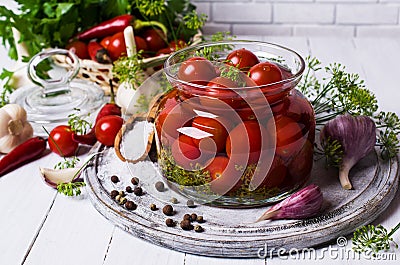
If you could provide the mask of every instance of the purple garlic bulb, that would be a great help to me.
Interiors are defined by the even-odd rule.
[[[347,114],[345,115],[340,115],[326,123],[320,133],[320,138],[322,146],[327,141],[332,141],[336,140],[341,146],[342,154],[342,158],[339,167],[339,177],[341,184],[344,189],[353,189],[349,177],[349,171],[360,159],[364,157],[373,150],[376,142],[376,127],[374,121],[370,118],[366,116],[358,116],[354,117]]]

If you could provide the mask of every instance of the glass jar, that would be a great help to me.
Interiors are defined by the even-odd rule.
[[[171,55],[165,63],[165,72],[168,80],[173,88],[162,99],[155,123],[160,170],[171,188],[198,202],[227,207],[244,207],[257,206],[278,201],[286,197],[304,184],[309,178],[313,161],[313,148],[315,133],[315,116],[311,105],[307,100],[295,87],[300,80],[304,70],[304,60],[296,52],[281,46],[264,42],[252,41],[228,41],[202,44],[180,50]],[[253,57],[245,54],[250,50]],[[262,69],[261,77],[257,67]],[[274,80],[276,72],[279,78]]]

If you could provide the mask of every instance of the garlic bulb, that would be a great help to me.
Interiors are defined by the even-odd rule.
[[[366,116],[358,116],[354,117],[347,114],[345,115],[340,115],[326,123],[321,131],[320,136],[321,144],[326,148],[333,141],[337,141],[340,145],[342,153],[340,158],[339,171],[339,177],[341,184],[344,189],[353,189],[349,179],[349,171],[360,159],[364,157],[373,150],[376,142],[376,127],[374,121],[370,118]]]
[[[0,153],[8,153],[21,143],[32,137],[33,133],[33,128],[27,120],[27,114],[25,110],[20,106],[16,104],[7,104],[0,109]]]

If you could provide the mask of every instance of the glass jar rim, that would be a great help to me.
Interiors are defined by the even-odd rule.
[[[198,88],[207,88],[207,86],[199,84],[188,82],[175,77],[169,70],[175,63],[171,63],[174,59],[189,51],[195,51],[208,46],[222,45],[243,44],[252,44],[260,46],[268,47],[283,51],[288,52],[298,59],[300,63],[300,69],[295,73],[291,76],[280,81],[263,85],[252,86],[248,86],[233,88],[228,88],[220,87],[217,89],[226,90],[243,90],[260,89],[264,89],[270,87],[274,87],[278,85],[285,84],[295,81],[301,77],[305,69],[305,62],[301,55],[295,51],[291,49],[281,45],[268,42],[261,41],[247,40],[226,40],[228,41],[205,42],[191,46],[186,47],[175,52],[170,55],[166,60],[164,64],[165,73],[170,81],[187,85]]]

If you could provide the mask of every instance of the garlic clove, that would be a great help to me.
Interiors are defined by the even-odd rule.
[[[321,189],[316,184],[312,184],[298,191],[279,203],[275,205],[266,211],[256,222],[266,220],[289,219],[303,219],[313,217],[319,214],[321,210],[323,201],[323,195]]]
[[[78,167],[76,168],[57,169],[43,168],[39,168],[42,176],[47,185],[52,186],[50,187],[56,188],[58,184],[63,183],[67,183],[72,181],[78,178],[80,174],[77,173],[82,169]]]

